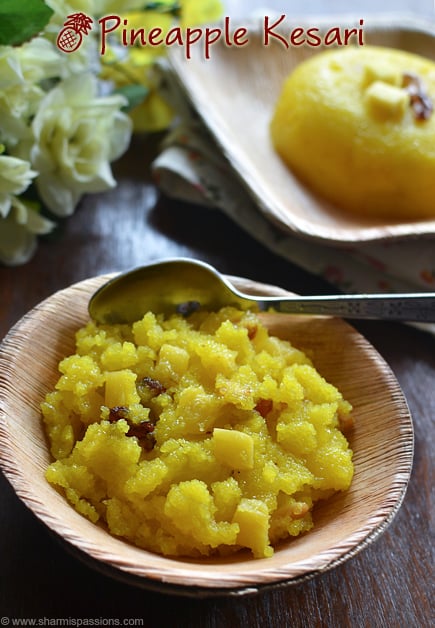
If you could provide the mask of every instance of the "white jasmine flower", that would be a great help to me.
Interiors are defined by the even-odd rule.
[[[37,37],[17,48],[17,56],[22,74],[24,80],[34,83],[38,83],[43,80],[62,76],[63,56],[53,43],[42,37]]]
[[[24,79],[18,56],[18,49],[7,46],[0,46],[0,139],[4,142],[13,145],[28,134],[27,119],[27,113],[29,102],[33,100],[31,97],[27,98],[22,89]],[[42,91],[38,88],[36,88],[38,92],[42,96]]]
[[[97,81],[94,76],[87,74],[66,79],[45,96],[32,123],[34,143],[30,153],[30,160],[39,173],[36,183],[39,194],[49,209],[58,215],[64,216],[72,214],[79,200],[84,193],[98,192],[111,188],[116,184],[111,171],[110,162],[120,156],[128,147],[131,134],[131,122],[128,116],[118,110],[126,103],[123,97],[115,95],[100,98],[97,94]]]
[[[11,86],[8,89],[0,90],[0,138],[11,149],[21,141],[31,138],[30,119],[35,113],[44,95],[43,91],[36,85],[26,83]]]
[[[12,85],[23,81],[23,77],[18,57],[18,49],[7,46],[0,46],[0,91]]]
[[[32,256],[37,244],[37,235],[49,232],[54,226],[52,222],[39,215],[39,213],[15,197],[24,192],[28,187],[37,173],[32,170],[29,163],[18,158],[0,154],[0,262],[11,265],[24,263]]]
[[[4,90],[17,85],[21,85],[26,82],[33,83],[38,83],[45,79],[55,78],[60,76],[62,71],[62,63],[63,57],[53,44],[43,37],[36,37],[30,41],[21,45],[20,47],[4,46],[0,46],[0,89]]]
[[[30,120],[34,115],[45,93],[39,84],[42,80],[54,78],[60,76],[62,68],[62,58],[51,42],[39,37],[17,48],[8,46],[0,47],[0,137],[10,148],[14,147],[21,141],[30,138]]]
[[[26,190],[37,173],[32,170],[29,162],[14,157],[5,155],[0,155],[0,217],[6,218],[12,206],[13,197],[22,193]]]
[[[11,266],[25,263],[31,258],[37,246],[37,235],[50,232],[54,228],[54,223],[39,215],[40,214],[20,201],[16,197],[12,197],[11,209],[6,217],[0,217],[0,262]]]

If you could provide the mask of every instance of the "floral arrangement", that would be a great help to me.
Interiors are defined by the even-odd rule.
[[[148,29],[157,25],[167,30],[176,19],[183,26],[193,26],[214,20],[221,15],[222,7],[219,0],[189,0],[148,2],[144,0],[5,0],[1,0],[0,13],[0,262],[11,266],[28,261],[36,249],[38,236],[52,231],[59,220],[74,213],[82,195],[106,190],[116,186],[110,164],[128,149],[132,131],[151,131],[164,129],[169,123],[173,114],[158,92],[152,70],[157,56],[164,54],[164,49],[120,46],[119,37],[114,32],[108,52],[101,57],[96,32],[86,32],[82,45],[72,54],[66,54],[56,45],[59,34],[70,16],[80,13],[89,17],[89,24],[101,16],[115,14],[127,19],[130,25]]]

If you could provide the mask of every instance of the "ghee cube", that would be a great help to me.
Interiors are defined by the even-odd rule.
[[[273,554],[273,550],[270,546],[268,533],[269,529],[269,513],[266,504],[260,500],[244,498],[240,501],[233,518],[232,523],[237,523],[240,529],[237,538],[237,543],[242,546],[251,548],[255,558],[260,558],[269,557]]]
[[[215,428],[213,432],[213,449],[216,459],[221,463],[238,470],[251,469],[254,467],[254,443],[251,436],[237,430],[232,430]]]
[[[128,369],[124,369],[126,370],[108,372],[105,377],[106,381],[105,386],[105,405],[110,408],[118,406],[128,406],[141,401],[136,389],[136,374]]]

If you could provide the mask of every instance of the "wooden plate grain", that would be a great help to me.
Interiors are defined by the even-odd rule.
[[[170,61],[181,86],[226,157],[230,165],[266,217],[286,231],[307,238],[343,246],[360,242],[400,240],[420,236],[435,237],[435,220],[404,221],[357,217],[340,210],[313,193],[294,176],[281,160],[271,144],[269,129],[271,117],[284,80],[291,71],[304,60],[322,51],[322,47],[294,46],[287,49],[274,39],[267,47],[263,41],[264,27],[256,23],[247,24],[249,44],[243,47],[228,46],[220,41],[211,47],[209,59],[205,59],[203,46],[193,46],[188,60],[183,48],[172,48],[169,55]],[[365,19],[364,30],[364,43],[401,49],[435,59],[435,29],[409,16],[394,15]],[[281,32],[288,40],[290,29],[298,27],[305,29],[315,26],[325,33],[331,26],[358,27],[361,16],[355,18],[322,18],[300,19],[288,15]]]
[[[98,569],[115,577],[143,587],[185,595],[212,595],[252,593],[264,588],[284,586],[301,581],[336,566],[355,554],[376,538],[392,520],[403,499],[411,471],[413,452],[413,427],[406,401],[396,380],[388,366],[371,345],[348,324],[339,319],[268,314],[262,315],[270,331],[309,353],[319,371],[341,390],[354,407],[355,426],[349,437],[354,452],[355,474],[350,490],[319,504],[314,511],[315,528],[309,533],[280,544],[271,559],[254,560],[244,551],[229,559],[186,560],[166,558],[137,548],[111,535],[102,527],[93,524],[76,512],[43,477],[51,458],[40,415],[40,403],[58,379],[57,365],[60,359],[73,352],[75,331],[88,320],[87,305],[90,296],[109,276],[82,281],[53,295],[31,311],[13,327],[0,346],[0,465],[21,500],[78,555]],[[230,278],[238,288],[254,294],[284,294],[283,290],[235,278]]]

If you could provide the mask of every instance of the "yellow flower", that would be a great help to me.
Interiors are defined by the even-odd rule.
[[[103,59],[103,66],[101,72],[101,77],[112,82],[118,87],[134,84],[142,85],[148,89],[148,94],[142,103],[136,106],[129,112],[136,132],[157,131],[167,128],[173,117],[173,110],[160,95],[158,89],[158,85],[152,71],[154,63],[158,57],[167,54],[164,45],[158,46],[141,46],[139,37],[133,46],[121,50],[116,46],[108,47]],[[162,10],[137,11],[124,14],[122,17],[127,20],[127,29],[143,29],[146,34],[152,29],[158,27],[162,29],[162,39],[176,21],[174,16],[176,5],[180,5],[179,23],[182,28],[198,26],[202,24],[213,22],[222,15],[223,7],[220,0],[206,0],[200,3],[196,0],[183,0],[178,3],[173,0],[161,0],[157,3]],[[122,31],[117,32],[119,44],[121,44]]]
[[[181,25],[184,27],[191,27],[209,23],[216,21],[222,16],[223,6],[220,0],[203,0],[202,2],[198,2],[198,0],[183,0],[181,10]]]
[[[133,127],[136,132],[157,132],[166,129],[172,121],[174,114],[173,110],[169,105],[160,95],[157,90],[152,90],[142,103],[132,109],[129,114],[133,122]]]

